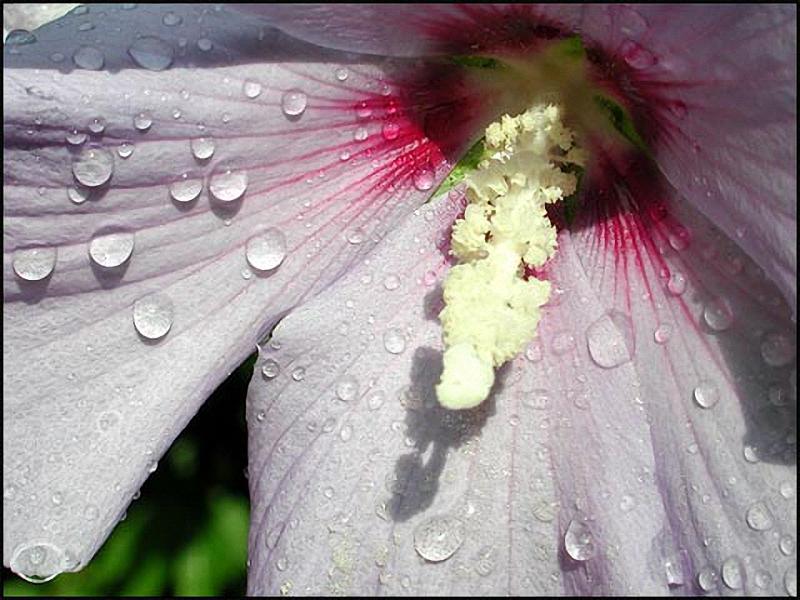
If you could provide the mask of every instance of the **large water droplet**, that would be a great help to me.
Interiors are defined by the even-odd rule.
[[[192,179],[188,178],[187,174],[183,174],[181,179],[172,183],[169,189],[171,197],[178,202],[190,202],[198,197],[202,190],[202,180],[198,179]]]
[[[55,545],[46,542],[22,544],[16,548],[10,561],[9,566],[15,573],[27,581],[34,583],[42,583],[51,580],[65,570],[65,556],[63,551]]]
[[[149,70],[156,71],[161,71],[166,69],[172,64],[174,53],[173,47],[168,43],[160,38],[153,36],[143,36],[134,41],[132,45],[128,48],[128,53],[137,65]]]
[[[77,187],[67,187],[67,195],[70,201],[76,204],[81,204],[87,200],[90,195],[90,191],[85,188],[79,186]]]
[[[104,56],[102,52],[93,46],[82,46],[77,49],[73,55],[73,62],[80,68],[90,70],[99,70],[103,68],[104,64]]]
[[[586,332],[587,345],[592,360],[599,366],[605,368],[614,368],[631,360],[631,354],[626,341],[624,333],[618,327],[616,321],[611,314],[607,314],[590,325]]]
[[[232,170],[231,168],[221,167],[218,171],[212,174],[209,185],[210,191],[217,200],[224,202],[231,202],[237,200],[243,195],[247,188],[248,184],[248,177],[246,171],[242,170]]]
[[[215,149],[215,143],[213,139],[209,137],[199,137],[191,140],[190,145],[193,156],[200,160],[205,160],[213,156]]]
[[[704,592],[708,592],[715,588],[717,584],[717,572],[709,565],[708,565],[700,569],[697,576],[697,581],[698,585]]]
[[[47,277],[53,272],[56,261],[57,253],[56,247],[41,247],[37,248],[18,249],[13,253],[12,265],[15,272],[19,277],[27,281],[38,281]]]
[[[147,339],[158,339],[167,334],[173,324],[174,307],[170,298],[162,294],[155,293],[140,299],[134,303],[133,312],[133,322],[138,333]]]
[[[405,350],[406,344],[406,338],[401,328],[390,328],[383,335],[384,348],[390,353],[395,354],[400,354]]]
[[[711,300],[705,305],[703,314],[704,320],[709,327],[715,331],[723,331],[728,329],[733,323],[733,311],[728,302],[723,298],[716,298]]]
[[[463,545],[464,537],[463,523],[458,518],[450,516],[434,516],[420,524],[414,531],[414,548],[421,557],[430,562],[440,562],[449,558]]]
[[[248,79],[244,81],[243,86],[243,92],[246,97],[250,99],[254,99],[260,95],[262,90],[262,87],[260,83],[256,81]]]
[[[272,379],[278,376],[280,372],[280,367],[278,363],[273,359],[266,359],[263,364],[261,371],[264,378],[268,379]]]
[[[577,520],[571,520],[564,537],[565,549],[569,556],[577,561],[585,561],[590,559],[595,555],[596,551],[593,535],[586,524]]]
[[[307,102],[307,95],[301,91],[297,90],[291,90],[284,93],[282,97],[281,104],[283,112],[288,116],[299,116],[306,110]]]
[[[413,182],[416,189],[420,191],[425,191],[430,190],[435,182],[435,176],[433,171],[429,168],[423,168],[415,172],[413,176]]]
[[[707,380],[703,380],[693,389],[693,396],[696,403],[702,408],[711,408],[717,404],[719,400],[719,390],[717,386],[713,381]]]
[[[35,35],[29,31],[24,29],[14,29],[8,33],[5,39],[5,45],[10,46],[14,46],[25,45],[34,43],[38,40]]]
[[[276,268],[282,263],[286,256],[286,239],[283,233],[279,229],[271,228],[265,231],[253,236],[249,238],[246,244],[246,258],[248,263],[254,268],[260,271],[268,271]]]
[[[153,122],[152,117],[149,112],[143,111],[134,116],[133,121],[134,126],[137,130],[142,131],[146,131],[151,127]]]
[[[779,549],[784,556],[789,556],[793,554],[796,548],[796,544],[794,538],[790,535],[785,535],[780,538],[779,543]]]
[[[127,232],[114,232],[110,233],[100,234],[92,238],[89,247],[89,254],[91,259],[100,266],[107,268],[114,268],[119,266],[126,262],[130,257],[134,248],[134,237],[133,233]]]
[[[759,531],[764,531],[773,527],[773,518],[770,511],[764,502],[759,501],[750,506],[747,510],[745,518],[748,525],[753,529]]]
[[[114,166],[113,154],[101,148],[86,148],[73,160],[72,167],[72,171],[75,178],[79,183],[87,187],[97,187],[102,185],[109,181],[113,172]]]
[[[349,402],[357,396],[359,388],[359,384],[356,378],[350,375],[345,375],[337,382],[336,389],[336,396],[341,400],[345,402]]]
[[[795,356],[795,345],[792,339],[788,336],[782,333],[773,332],[766,335],[761,344],[761,354],[763,359],[766,364],[772,367],[782,367],[791,363]]]
[[[744,577],[743,566],[740,560],[736,557],[730,557],[723,562],[721,570],[722,579],[726,586],[735,590],[742,589]]]

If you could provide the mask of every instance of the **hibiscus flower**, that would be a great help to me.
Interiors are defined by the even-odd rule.
[[[4,55],[4,564],[32,580],[83,567],[106,538],[157,461],[210,392],[258,345],[257,369],[247,397],[251,507],[249,592],[255,594],[681,594],[704,593],[796,594],[796,360],[796,8],[788,6],[243,6],[84,6],[31,34],[11,33]],[[437,404],[435,388],[442,371],[441,282],[451,265],[450,230],[464,210],[463,186],[433,193],[497,118],[524,111],[539,87],[557,96],[583,136],[589,157],[580,192],[567,209],[552,210],[559,251],[540,273],[553,287],[534,341],[515,359],[498,369],[490,397],[473,410],[449,411]],[[536,62],[579,38],[582,57]],[[585,122],[590,104],[608,127]],[[584,89],[600,91],[585,105]]]

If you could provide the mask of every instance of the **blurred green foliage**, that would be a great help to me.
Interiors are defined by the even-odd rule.
[[[127,515],[86,568],[80,572],[64,574],[45,584],[32,584],[3,569],[3,596],[108,596],[115,595],[176,596],[243,595],[245,591],[249,505],[246,477],[247,447],[244,407],[246,392],[255,360],[255,354],[242,364],[212,395],[159,463],[159,468],[143,485],[140,498],[131,503]]]

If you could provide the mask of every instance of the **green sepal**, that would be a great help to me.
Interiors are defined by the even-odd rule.
[[[645,153],[646,155],[651,156],[650,151],[646,144],[637,131],[635,127],[628,111],[615,101],[601,94],[597,94],[592,98],[596,104],[607,116],[610,123],[618,133],[635,147]]]
[[[481,138],[473,145],[459,161],[430,198],[436,197],[447,192],[462,181],[473,171],[477,169],[479,163],[484,157],[484,138]]]

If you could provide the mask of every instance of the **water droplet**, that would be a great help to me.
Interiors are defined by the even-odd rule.
[[[298,381],[298,382],[303,380],[305,376],[305,368],[301,367],[297,367],[292,371],[291,376],[294,381]]]
[[[201,38],[197,40],[197,45],[198,49],[204,52],[210,51],[213,47],[213,43],[210,39],[206,38]]]
[[[359,227],[348,232],[347,236],[347,240],[349,243],[354,245],[361,244],[364,240],[366,236],[364,230]]]
[[[723,562],[721,569],[722,580],[728,587],[735,590],[742,589],[743,585],[743,566],[740,560],[735,557],[730,557]]]
[[[383,337],[384,347],[389,353],[396,354],[400,354],[405,350],[406,344],[406,340],[403,331],[399,328],[390,328],[384,333]]]
[[[21,278],[27,281],[39,281],[47,277],[53,272],[56,261],[57,253],[56,247],[39,247],[35,248],[19,249],[14,252],[12,262],[14,272]]]
[[[743,455],[745,460],[750,463],[758,463],[760,459],[758,455],[757,448],[751,445],[745,445],[743,448]]]
[[[388,290],[394,290],[398,288],[400,284],[400,280],[397,276],[393,274],[388,274],[385,278],[383,282],[384,287]]]
[[[464,539],[463,523],[458,518],[449,516],[434,516],[423,522],[414,530],[414,547],[417,553],[424,559],[430,562],[440,562],[448,559],[458,550],[463,543]]]
[[[551,349],[555,355],[563,355],[569,352],[575,348],[575,339],[571,332],[563,332],[556,333],[553,338],[551,344]]]
[[[789,481],[784,481],[779,484],[779,491],[782,497],[786,499],[789,499],[793,497],[795,492],[795,488],[793,483]]]
[[[792,555],[795,551],[796,545],[795,541],[793,537],[789,535],[784,535],[786,536],[781,537],[779,543],[779,548],[782,554],[788,556]]]
[[[798,596],[797,587],[797,568],[796,564],[790,566],[785,573],[784,578],[784,583],[785,589],[788,595],[794,597]]]
[[[262,271],[269,271],[275,269],[282,263],[287,253],[285,236],[279,229],[271,228],[253,236],[247,240],[245,252],[247,261],[253,268]]]
[[[768,508],[764,502],[759,501],[750,506],[746,513],[746,523],[753,529],[759,531],[764,531],[773,527],[773,520],[772,515]]]
[[[347,150],[343,150],[345,151],[342,151],[339,158],[342,162],[349,160],[351,157],[351,153]]]
[[[266,359],[263,364],[261,371],[262,375],[265,379],[272,379],[279,375],[280,371],[280,367],[278,363],[273,359]]]
[[[137,300],[134,304],[133,311],[133,323],[138,333],[146,338],[156,340],[167,334],[173,324],[174,307],[172,301],[165,295],[156,293]]]
[[[670,338],[672,333],[672,329],[671,325],[667,324],[660,324],[654,332],[654,341],[659,344],[664,344],[668,342]]]
[[[416,189],[420,191],[425,191],[430,190],[435,182],[435,176],[432,170],[428,168],[424,168],[415,172],[413,178],[413,182]]]
[[[89,246],[89,256],[97,265],[107,268],[114,268],[119,266],[126,262],[130,257],[134,248],[134,234],[129,232],[113,232],[111,233],[99,234],[93,237]]]
[[[76,146],[84,143],[88,139],[88,135],[84,132],[80,132],[76,129],[67,132],[65,136],[65,140],[70,144]]]
[[[284,571],[288,566],[288,560],[287,558],[282,556],[282,557],[278,558],[276,562],[276,566],[279,571]]]
[[[162,22],[165,26],[172,27],[182,24],[182,17],[178,15],[171,11],[165,14],[162,19]]]
[[[29,31],[24,29],[15,29],[9,32],[8,31],[4,44],[10,46],[14,46],[25,45],[34,43],[38,40],[35,35]]]
[[[713,567],[707,565],[698,571],[697,582],[699,586],[704,592],[708,592],[715,588],[717,584],[717,574]]]
[[[558,505],[552,502],[544,501],[539,501],[532,508],[532,516],[538,521],[544,523],[551,523],[555,518],[557,513]]]
[[[82,46],[77,49],[73,55],[73,61],[77,67],[89,70],[99,70],[103,68],[104,64],[104,56],[102,52],[93,46]]]
[[[762,589],[768,588],[772,583],[772,577],[769,571],[761,570],[756,572],[754,579],[756,586]]]
[[[213,139],[209,137],[199,137],[191,140],[190,145],[193,156],[200,160],[205,160],[213,156],[215,149],[215,143]]]
[[[256,81],[248,79],[244,81],[243,88],[243,92],[246,97],[250,99],[254,99],[260,95],[262,90],[262,87],[260,83]]]
[[[386,398],[386,394],[381,390],[374,390],[367,394],[366,399],[366,404],[370,410],[376,410],[382,406]]]
[[[129,142],[123,142],[117,147],[117,152],[120,157],[124,159],[129,158],[133,154],[134,150],[134,145]]]
[[[355,107],[356,116],[360,119],[368,119],[372,114],[372,109],[366,101],[360,101]]]
[[[656,57],[650,52],[637,43],[631,40],[627,40],[620,46],[620,54],[627,64],[636,69],[643,69],[653,66],[657,61]]]
[[[684,227],[679,225],[673,226],[673,231],[668,236],[668,242],[673,249],[677,251],[683,251],[689,246],[690,236],[689,231]]]
[[[261,410],[256,413],[256,420],[259,422],[263,422],[265,418],[265,412],[262,410]]]
[[[363,141],[367,139],[369,135],[365,127],[358,127],[354,133],[354,139],[357,141]]]
[[[213,173],[210,180],[209,188],[214,197],[221,202],[230,202],[240,199],[248,187],[248,177],[246,171],[242,170],[237,171],[223,166]]]
[[[624,512],[628,512],[632,510],[635,506],[635,502],[634,498],[628,495],[623,495],[620,501],[619,508]]]
[[[589,353],[593,361],[600,367],[609,369],[614,368],[629,361],[631,356],[623,334],[618,328],[615,322],[610,314],[606,314],[588,327],[586,332],[586,336]]]
[[[537,410],[545,410],[549,408],[551,399],[550,392],[545,389],[534,389],[524,394],[522,398],[522,402],[524,406]]]
[[[385,139],[389,141],[397,139],[399,135],[400,131],[400,127],[398,123],[394,121],[388,121],[383,124],[382,129],[382,134]]]
[[[58,52],[56,52],[50,55],[50,59],[54,62],[58,63],[62,62],[65,58],[65,54]]]
[[[339,436],[342,441],[345,442],[349,441],[352,437],[352,428],[349,424],[344,424],[339,432]]]
[[[336,396],[341,400],[345,402],[350,402],[357,396],[359,389],[359,384],[356,378],[350,375],[345,375],[337,382],[336,389]]]
[[[788,336],[782,333],[777,333],[773,332],[766,335],[763,340],[761,346],[761,354],[764,361],[768,366],[775,367],[782,367],[791,363],[795,356],[795,346],[793,340]]]
[[[290,116],[299,116],[306,110],[307,104],[307,95],[301,91],[297,90],[290,90],[283,94],[281,102],[282,109],[285,115]]]
[[[664,567],[668,586],[672,587],[675,586],[682,586],[684,583],[684,579],[682,570],[679,559],[675,558],[668,558],[665,562]]]
[[[577,561],[585,561],[591,559],[595,554],[596,550],[593,537],[591,532],[586,524],[577,520],[571,520],[564,537],[565,549],[570,557]]]
[[[713,381],[707,380],[703,380],[693,389],[693,397],[696,403],[702,408],[708,409],[716,405],[719,400],[719,390],[717,386]]]
[[[87,187],[97,187],[102,185],[109,181],[113,172],[114,166],[113,154],[101,148],[86,148],[73,160],[72,167],[72,171],[75,178],[79,183]]]
[[[16,548],[10,561],[9,566],[15,573],[25,580],[32,583],[43,583],[51,580],[65,570],[65,556],[63,551],[55,545],[46,542],[22,544]]]
[[[768,392],[768,397],[769,401],[773,406],[780,407],[786,406],[789,401],[789,393],[782,385],[774,384],[769,387]]]
[[[198,179],[189,179],[187,174],[183,174],[181,179],[172,183],[169,189],[171,197],[176,201],[184,203],[193,201],[199,196],[202,190],[202,180]]]
[[[137,130],[141,131],[145,131],[149,129],[152,125],[153,121],[150,113],[146,111],[143,111],[134,116],[133,121],[134,126]]]
[[[535,363],[541,361],[543,357],[543,350],[541,340],[537,338],[530,343],[527,347],[525,351],[525,356],[528,361]]]
[[[89,123],[88,127],[90,131],[96,134],[102,133],[105,129],[106,125],[106,121],[100,117],[92,119]]]
[[[706,323],[713,331],[723,331],[728,329],[733,323],[733,312],[728,302],[723,298],[714,298],[705,305],[703,316]]]
[[[166,69],[172,64],[174,53],[173,47],[168,43],[160,38],[153,36],[143,36],[134,41],[132,45],[128,48],[128,53],[137,65],[143,68],[153,71],[161,71]]]
[[[341,68],[337,68],[335,72],[335,76],[338,81],[343,81],[347,80],[348,76],[348,71],[346,68],[340,67]]]

